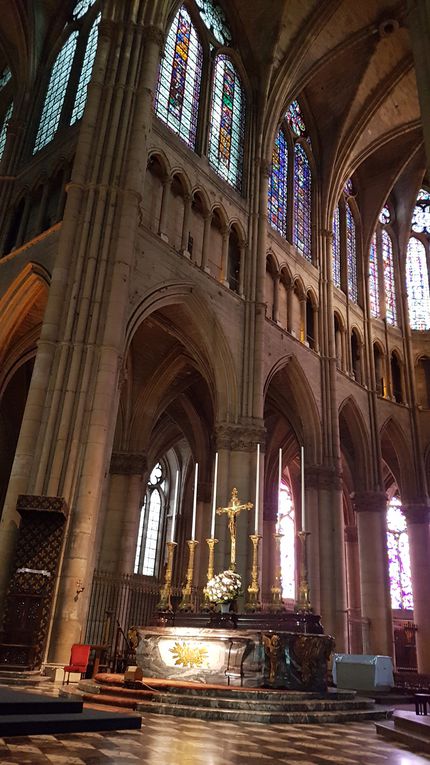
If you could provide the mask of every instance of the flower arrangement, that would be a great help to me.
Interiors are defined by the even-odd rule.
[[[219,604],[228,602],[237,598],[242,593],[242,581],[240,575],[230,570],[226,570],[221,573],[216,575],[208,581],[206,588],[207,596],[210,602]]]

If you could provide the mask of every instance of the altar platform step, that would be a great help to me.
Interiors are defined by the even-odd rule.
[[[320,694],[246,688],[231,688],[227,686],[210,686],[187,683],[168,684],[164,680],[156,689],[153,678],[143,679],[151,687],[135,687],[131,688],[100,682],[83,681],[78,685],[85,702],[133,709],[141,713],[152,713],[210,720],[224,720],[236,722],[287,723],[314,723],[341,722],[387,718],[392,712],[392,707],[376,707],[371,700],[360,698],[353,692],[330,692],[324,695]]]
[[[376,723],[376,732],[388,740],[400,743],[415,751],[430,754],[430,716],[415,715],[415,711],[410,711],[396,710],[391,720]]]

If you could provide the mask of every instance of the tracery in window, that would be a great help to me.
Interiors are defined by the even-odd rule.
[[[276,229],[280,234],[286,237],[287,233],[287,194],[288,172],[288,145],[282,128],[280,128],[276,136],[272,157],[272,166],[269,180],[268,195],[268,209],[269,221],[272,227]]]
[[[285,115],[285,117],[289,125],[297,137],[305,136],[307,132],[304,120],[302,116],[299,104],[297,100],[293,100],[289,106]]]
[[[294,599],[295,595],[295,518],[294,507],[291,490],[285,482],[281,483],[278,507],[277,529],[283,536],[280,543],[281,551],[282,596],[284,598]]]
[[[50,78],[34,146],[33,154],[42,148],[53,138],[59,123],[70,73],[76,48],[78,35],[78,31],[74,30],[68,38],[57,57],[52,70]]]
[[[151,473],[148,482],[147,490],[141,510],[134,568],[134,573],[138,573],[149,576],[154,576],[156,573],[156,567],[158,554],[159,538],[161,528],[162,506],[165,494],[165,483],[164,472],[161,464],[157,463]]]
[[[386,230],[382,230],[382,242],[381,242],[385,300],[385,305],[386,319],[389,324],[393,325],[397,324],[396,298],[393,259],[393,250],[391,238]]]
[[[220,6],[211,0],[196,0],[196,4],[199,10],[200,15],[207,28],[211,31],[217,41],[222,45],[228,46],[231,42],[232,37],[226,21],[224,12]]]
[[[401,500],[395,496],[389,503],[387,509],[387,549],[388,553],[391,603],[393,609],[413,609],[413,601],[410,566],[409,544],[406,521],[401,509]]]
[[[183,5],[178,12],[171,26],[167,37],[164,55],[160,67],[154,106],[157,116],[161,119],[192,148],[195,149],[197,130],[200,92],[203,58],[203,50],[195,29],[187,11]]]
[[[78,19],[84,16],[91,6],[94,4],[95,0],[80,0],[75,6],[73,13],[73,18]]]
[[[0,133],[0,160],[2,158],[5,146],[7,134],[8,125],[12,115],[13,109],[13,102],[11,102],[6,112],[3,123]]]
[[[417,237],[410,237],[407,248],[406,265],[406,280],[408,303],[410,325],[412,329],[421,330],[426,330],[430,329],[430,301],[429,278],[426,256],[426,250],[424,244]]]
[[[340,231],[340,213],[338,205],[334,212],[332,226],[333,239],[332,244],[332,255],[333,281],[334,285],[339,288],[341,287],[341,254]]]
[[[245,112],[245,99],[240,79],[232,62],[225,54],[220,54],[215,58],[210,119],[208,161],[219,175],[236,188],[240,190],[242,179],[243,151]]]
[[[346,205],[346,245],[347,267],[348,295],[351,300],[356,303],[358,302],[357,267],[356,231],[356,224],[348,202]]]
[[[430,234],[430,193],[424,189],[421,189],[418,194],[416,204],[413,211],[411,228],[414,233],[421,233]]]
[[[81,118],[83,114],[87,96],[87,89],[91,76],[97,48],[98,36],[98,30],[101,14],[98,15],[92,26],[88,39],[82,67],[77,89],[74,105],[70,122],[72,124]]]
[[[380,317],[379,279],[378,268],[378,261],[377,244],[376,233],[375,231],[371,241],[369,253],[369,287],[370,309],[371,315],[376,318]]]
[[[348,178],[344,186],[344,195],[349,196],[353,195],[354,191],[352,180],[351,178]]]
[[[9,82],[12,76],[11,70],[7,65],[2,72],[0,76],[0,90]]]
[[[382,209],[379,215],[378,219],[381,224],[385,225],[390,223],[391,221],[391,214],[389,208],[385,205]]]
[[[294,181],[293,185],[294,189],[293,224],[293,242],[306,259],[311,260],[312,256],[311,247],[311,216],[312,208],[311,185],[312,180],[311,175],[311,171],[308,157],[304,148],[300,143],[296,143],[294,150]]]

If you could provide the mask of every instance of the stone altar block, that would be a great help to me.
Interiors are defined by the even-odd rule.
[[[142,670],[145,677],[150,677],[206,683],[324,692],[327,688],[327,663],[334,646],[334,639],[328,635],[302,633],[274,630],[261,630],[174,626],[170,627],[135,627],[136,641],[136,663]]]

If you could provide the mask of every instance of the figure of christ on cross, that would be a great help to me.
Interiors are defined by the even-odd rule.
[[[230,570],[235,571],[236,569],[236,539],[237,515],[243,510],[248,510],[253,508],[253,503],[249,502],[241,504],[238,495],[237,489],[233,487],[230,502],[226,507],[219,507],[216,512],[220,515],[224,513],[228,514],[228,527],[230,532],[231,542],[231,551]]]

